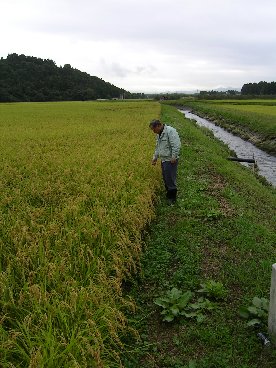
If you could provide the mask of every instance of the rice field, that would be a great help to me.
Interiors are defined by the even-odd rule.
[[[1,295],[0,367],[71,367],[120,367],[119,351],[122,345],[121,340],[127,330],[125,311],[134,307],[132,301],[122,298],[122,283],[125,277],[136,270],[142,245],[141,233],[154,216],[154,201],[160,186],[160,168],[153,168],[150,163],[154,146],[154,138],[148,128],[148,121],[160,115],[160,105],[155,102],[77,102],[0,104],[0,161],[1,165],[0,178],[0,291]]]

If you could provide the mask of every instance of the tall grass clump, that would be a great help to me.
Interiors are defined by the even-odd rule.
[[[0,276],[1,308],[0,341],[0,367],[121,367],[118,351],[121,347],[121,337],[127,329],[125,311],[133,306],[132,302],[122,297],[122,281],[131,272],[135,271],[141,248],[141,232],[154,215],[153,206],[156,191],[160,183],[160,173],[149,165],[154,142],[148,130],[148,121],[160,114],[159,104],[152,102],[129,103],[109,102],[69,102],[65,103],[24,103],[0,105],[1,158],[0,187]]]

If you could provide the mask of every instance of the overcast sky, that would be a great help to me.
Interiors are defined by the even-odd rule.
[[[245,82],[276,81],[276,0],[44,0],[0,0],[0,57],[6,58],[8,54],[14,53],[54,60],[59,67],[69,63],[73,67],[101,78],[119,87],[132,92],[158,92],[214,89],[220,87],[233,87],[240,88]]]

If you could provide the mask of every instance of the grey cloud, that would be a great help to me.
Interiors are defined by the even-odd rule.
[[[43,1],[27,0],[23,2],[18,1],[18,12],[3,14],[5,21],[5,34],[8,35],[6,48],[11,48],[10,52],[17,51],[9,40],[11,34],[15,31],[20,34],[27,30],[28,35],[40,34],[52,41],[55,36],[68,40],[74,53],[74,43],[81,42],[85,45],[90,42],[98,43],[112,42],[120,44],[120,55],[109,60],[102,49],[85,50],[81,57],[91,58],[91,54],[101,60],[97,70],[92,69],[91,74],[98,74],[113,81],[141,85],[148,83],[157,85],[166,84],[178,86],[186,84],[208,85],[227,83],[228,85],[247,82],[247,78],[258,79],[273,78],[276,59],[276,2],[272,0],[196,0],[176,0],[172,2],[168,0],[103,0],[99,2],[88,0],[73,0]],[[45,54],[51,55],[52,45],[49,40],[49,45],[44,45]],[[36,57],[36,51],[34,47],[32,54]],[[85,65],[85,60],[81,59],[81,64]],[[2,0],[8,4],[10,0]],[[154,59],[149,57],[155,55]]]
[[[127,67],[129,66],[122,64],[124,63],[112,62],[107,62],[106,60],[102,59],[100,60],[101,67],[104,71],[106,74],[118,77],[125,78],[132,76],[147,75],[154,73],[157,69],[157,68],[151,65],[147,65],[139,66],[139,65],[133,68]]]
[[[130,70],[126,67],[118,63],[114,62],[113,62],[109,64],[104,61],[103,64],[104,69],[107,74],[122,78],[126,78],[130,72]]]

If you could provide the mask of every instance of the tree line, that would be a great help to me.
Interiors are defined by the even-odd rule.
[[[250,83],[244,84],[241,90],[241,94],[244,95],[254,95],[258,96],[269,95],[276,95],[276,82],[269,82],[261,81],[257,83]]]
[[[6,59],[0,58],[0,102],[39,101],[59,101],[109,99],[119,98],[130,99],[145,98],[145,93],[131,93],[113,85],[95,76],[90,75],[72,67],[69,63],[58,67],[54,61],[49,59],[43,59],[31,56],[20,55],[13,53],[8,55]],[[247,96],[276,96],[276,82],[268,82],[262,81],[257,83],[250,83],[244,84],[240,92],[232,90],[223,92],[213,91],[202,91],[196,94],[199,98],[231,98]],[[154,94],[146,97],[158,99],[175,99],[186,96],[183,94],[173,93],[171,94]]]
[[[31,56],[19,55],[15,53],[8,55],[6,59],[0,58],[0,102],[38,101],[61,101],[107,99],[120,98],[126,94],[131,95],[130,93],[107,82],[95,76],[90,75],[74,68],[69,64],[58,67],[54,61],[49,59],[43,59]]]

